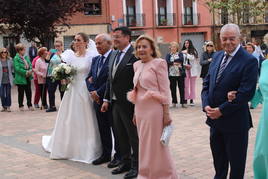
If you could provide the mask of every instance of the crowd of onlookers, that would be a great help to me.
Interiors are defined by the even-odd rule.
[[[196,98],[196,80],[199,76],[204,80],[202,95],[203,109],[206,114],[211,130],[211,142],[213,156],[220,164],[223,154],[232,154],[231,158],[225,157],[227,165],[220,168],[227,175],[229,161],[242,166],[235,171],[231,169],[231,173],[240,172],[240,176],[244,175],[243,161],[232,159],[241,151],[235,148],[241,137],[245,137],[243,149],[246,155],[248,130],[252,125],[250,115],[242,116],[249,113],[247,102],[251,99],[244,102],[244,98],[251,98],[257,81],[257,73],[265,59],[267,50],[262,51],[258,44],[248,42],[239,44],[240,28],[232,23],[221,29],[221,40],[224,50],[217,53],[213,41],[205,41],[203,53],[199,55],[193,44],[192,40],[188,39],[183,42],[181,48],[177,42],[170,42],[170,53],[166,54],[166,59],[161,59],[159,51],[154,39],[146,35],[140,36],[132,47],[131,40],[131,31],[126,27],[120,27],[114,30],[112,39],[108,34],[99,34],[96,38],[96,44],[99,55],[87,59],[87,48],[88,38],[85,33],[80,33],[75,36],[73,53],[72,58],[92,60],[95,64],[90,66],[88,79],[76,79],[86,85],[93,102],[98,121],[99,131],[101,138],[102,148],[108,147],[110,152],[104,153],[92,162],[95,166],[109,161],[108,168],[115,168],[111,174],[118,174],[128,171],[124,178],[134,178],[138,175],[142,178],[156,178],[161,175],[165,178],[177,178],[175,167],[169,152],[168,147],[164,147],[160,141],[163,129],[171,124],[169,109],[169,95],[171,90],[172,107],[176,107],[178,102],[177,97],[177,86],[179,90],[181,108],[187,108],[187,105],[193,106]],[[17,86],[19,107],[20,111],[24,111],[24,93],[26,96],[28,109],[40,108],[50,112],[56,111],[55,98],[56,89],[62,85],[62,81],[53,80],[52,72],[60,63],[64,62],[64,56],[68,51],[63,52],[63,41],[55,41],[53,49],[30,47],[29,52],[30,59],[26,54],[26,47],[20,43],[15,46],[17,55],[11,59],[6,48],[0,48],[0,87],[2,106],[2,112],[10,112],[11,100],[11,87],[13,83]],[[77,123],[86,121],[93,117],[87,113],[90,107],[88,100],[84,103],[80,103],[81,99],[68,105],[81,107],[81,113],[72,110],[65,114],[66,108],[59,112],[57,120],[66,120],[68,116],[76,116],[69,119]],[[66,148],[59,146],[59,153],[64,153],[69,150],[78,148],[84,151],[84,141],[88,141],[91,136],[80,139],[74,137],[71,144],[63,133],[52,132],[59,136],[60,140],[66,142]],[[66,91],[62,104],[67,106],[68,98],[89,97],[86,93],[77,94],[78,87],[73,85],[74,92]],[[114,128],[115,149],[120,155],[119,159],[114,158],[116,163],[111,162],[112,140],[110,127]],[[238,75],[223,73],[231,59],[235,68],[240,70]],[[68,132],[66,125],[59,130],[71,135],[80,134],[79,130],[74,131],[72,124]],[[233,129],[232,121],[237,128],[242,131],[241,136],[226,131]],[[251,70],[253,75],[242,73],[250,68],[244,64],[255,66]],[[33,79],[35,88],[33,105],[31,83]],[[88,108],[82,110],[82,104],[88,104]],[[268,33],[264,38],[265,43],[268,44]],[[103,80],[99,80],[101,71],[104,75]],[[229,92],[234,92],[233,97],[229,99]],[[112,115],[112,125],[107,121]],[[66,155],[65,159],[72,159],[73,156]],[[225,146],[229,147],[230,151],[225,152]],[[61,99],[65,92],[60,90]],[[225,81],[219,83],[225,75]],[[229,91],[232,87],[238,91]],[[109,133],[109,137],[105,137],[104,133]],[[199,65],[201,65],[201,73],[199,73]],[[246,126],[244,130],[240,123]],[[48,93],[49,103],[46,102]],[[81,69],[80,75],[85,72]],[[97,90],[102,89],[102,94]],[[55,131],[60,129],[55,126]],[[38,105],[41,98],[41,106]],[[61,144],[56,142],[52,145]],[[240,119],[236,121],[232,118]],[[240,110],[240,106],[244,111]],[[239,114],[238,118],[234,118]],[[247,52],[242,47],[246,48]]]
[[[7,48],[0,48],[0,57],[1,61],[0,66],[0,91],[2,106],[2,112],[11,112],[10,108],[11,104],[11,88],[13,84],[17,86],[18,92],[18,98],[19,110],[22,111],[24,110],[24,93],[26,96],[27,106],[30,111],[34,110],[34,106],[36,108],[46,109],[47,112],[51,112],[56,111],[55,98],[55,93],[58,86],[60,90],[61,85],[60,81],[56,81],[52,79],[52,71],[56,66],[62,62],[60,55],[62,54],[63,50],[63,45],[62,41],[57,40],[54,44],[55,49],[51,49],[49,50],[45,47],[40,47],[38,50],[34,42],[28,51],[30,55],[26,55],[26,48],[23,44],[19,43],[15,47],[17,53],[13,59],[10,56]],[[34,100],[32,105],[32,92],[31,83],[33,79],[34,85]],[[60,95],[62,99],[64,91],[60,91]],[[47,93],[48,95],[49,103],[47,103]],[[41,106],[39,106],[39,102],[41,99]]]
[[[19,108],[22,112],[25,108],[23,103],[24,95],[25,93],[29,110],[34,110],[34,108],[32,107],[44,109],[48,112],[56,111],[55,98],[55,94],[57,87],[61,88],[61,81],[53,81],[52,76],[52,69],[62,62],[61,55],[63,52],[63,42],[58,40],[54,42],[54,49],[49,50],[45,47],[37,48],[34,41],[28,51],[29,55],[26,55],[26,48],[22,43],[17,44],[15,48],[17,53],[13,59],[9,56],[8,48],[0,48],[0,57],[1,61],[0,66],[0,91],[2,106],[2,112],[6,111],[10,113],[11,99],[11,87],[15,84],[18,89],[18,98]],[[194,107],[194,101],[196,97],[196,80],[198,76],[205,78],[212,60],[212,56],[216,50],[214,43],[211,41],[205,41],[203,52],[200,56],[193,44],[192,40],[189,39],[184,41],[182,47],[176,42],[171,42],[169,47],[170,51],[166,56],[166,60],[168,64],[168,72],[170,83],[170,88],[172,96],[172,107],[178,106],[177,93],[177,88],[179,89],[180,103],[183,108],[187,108],[187,104]],[[268,47],[260,47],[260,46],[255,39],[254,42],[241,41],[241,45],[258,60],[260,70],[261,64],[268,52]],[[33,78],[34,88],[35,86],[33,105],[32,102],[32,95],[31,82]],[[63,97],[64,91],[59,90],[61,98]],[[199,72],[199,65],[201,65],[201,72]],[[47,93],[48,95],[49,103],[47,103]],[[41,106],[38,105],[41,98]],[[268,37],[265,37],[266,42]]]
[[[199,56],[191,40],[189,39],[184,41],[181,49],[178,42],[171,42],[169,47],[170,51],[166,56],[166,60],[168,64],[168,69],[170,84],[170,88],[172,96],[172,107],[176,107],[178,105],[177,96],[177,86],[179,90],[181,108],[187,108],[187,104],[194,107],[194,100],[196,97],[196,91],[195,87],[196,83],[196,80],[199,75],[203,79],[206,77],[213,55],[216,51],[215,44],[211,41],[205,41],[204,46],[203,53]],[[245,42],[247,43],[241,44],[245,49],[257,59],[259,67],[259,71],[260,73],[261,64],[263,60],[265,60],[268,51],[267,48],[261,49],[257,43],[249,42]],[[264,41],[268,41],[268,35],[264,36]],[[201,66],[201,71],[199,74],[199,63]]]

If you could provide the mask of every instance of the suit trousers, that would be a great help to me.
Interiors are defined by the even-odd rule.
[[[230,179],[243,179],[244,175],[246,161],[248,141],[248,131],[233,133],[224,133],[219,130],[214,128],[210,128],[210,145],[213,157],[214,162],[214,166],[216,173],[214,179],[226,179],[228,174],[228,169],[230,163]]]
[[[96,113],[98,124],[101,139],[102,147],[103,151],[102,156],[109,157],[111,157],[112,147],[112,140],[111,129],[111,125],[109,117],[109,111],[105,112],[104,113],[100,111],[101,109],[101,105],[94,102],[94,106]]]
[[[139,148],[138,143],[139,143],[138,138],[137,129],[132,120],[133,120],[134,108],[130,107],[126,104],[121,104],[115,100],[115,101],[112,102],[112,111],[113,119],[115,130],[118,136],[119,146],[122,162],[122,164],[126,164],[127,165],[131,164],[131,168],[137,170],[138,170],[138,152]]]
[[[25,92],[27,100],[27,106],[30,107],[32,106],[32,102],[31,101],[32,97],[31,86],[31,82],[29,78],[25,79],[27,80],[27,84],[23,85],[17,84],[18,90],[18,99],[19,107],[23,107],[24,93]]]
[[[170,83],[170,87],[172,96],[172,103],[176,104],[178,103],[177,100],[177,85],[178,85],[180,96],[180,104],[185,104],[186,102],[185,103],[184,92],[185,94],[184,87],[184,77],[178,76],[174,77],[176,76],[169,76]]]

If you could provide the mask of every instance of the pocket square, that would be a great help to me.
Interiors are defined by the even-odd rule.
[[[133,63],[128,63],[125,65],[129,66],[133,65]]]

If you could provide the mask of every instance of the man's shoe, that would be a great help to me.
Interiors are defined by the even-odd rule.
[[[55,112],[57,110],[56,107],[53,107],[48,109],[47,108],[46,112]]]
[[[110,172],[114,175],[123,173],[130,170],[131,166],[126,164],[122,164],[118,166],[119,167],[111,171],[113,172]]]
[[[131,169],[130,171],[125,174],[124,179],[129,179],[136,178],[138,176],[138,172],[137,169]]]
[[[119,166],[120,162],[121,161],[115,158],[110,162],[109,163],[107,166],[109,168],[114,168]]]
[[[92,162],[93,165],[99,165],[110,161],[112,159],[110,157],[102,156],[101,157],[97,159]]]

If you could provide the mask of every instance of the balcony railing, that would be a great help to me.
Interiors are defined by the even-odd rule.
[[[200,23],[200,15],[199,13],[195,13],[193,14],[182,14],[182,25],[199,25]]]
[[[129,15],[125,14],[124,17],[124,22],[125,22],[124,24],[129,27],[140,27],[145,26],[145,14],[141,14]]]
[[[176,24],[176,14],[174,13],[169,13],[165,14],[156,14],[156,25],[159,26],[175,26]]]

